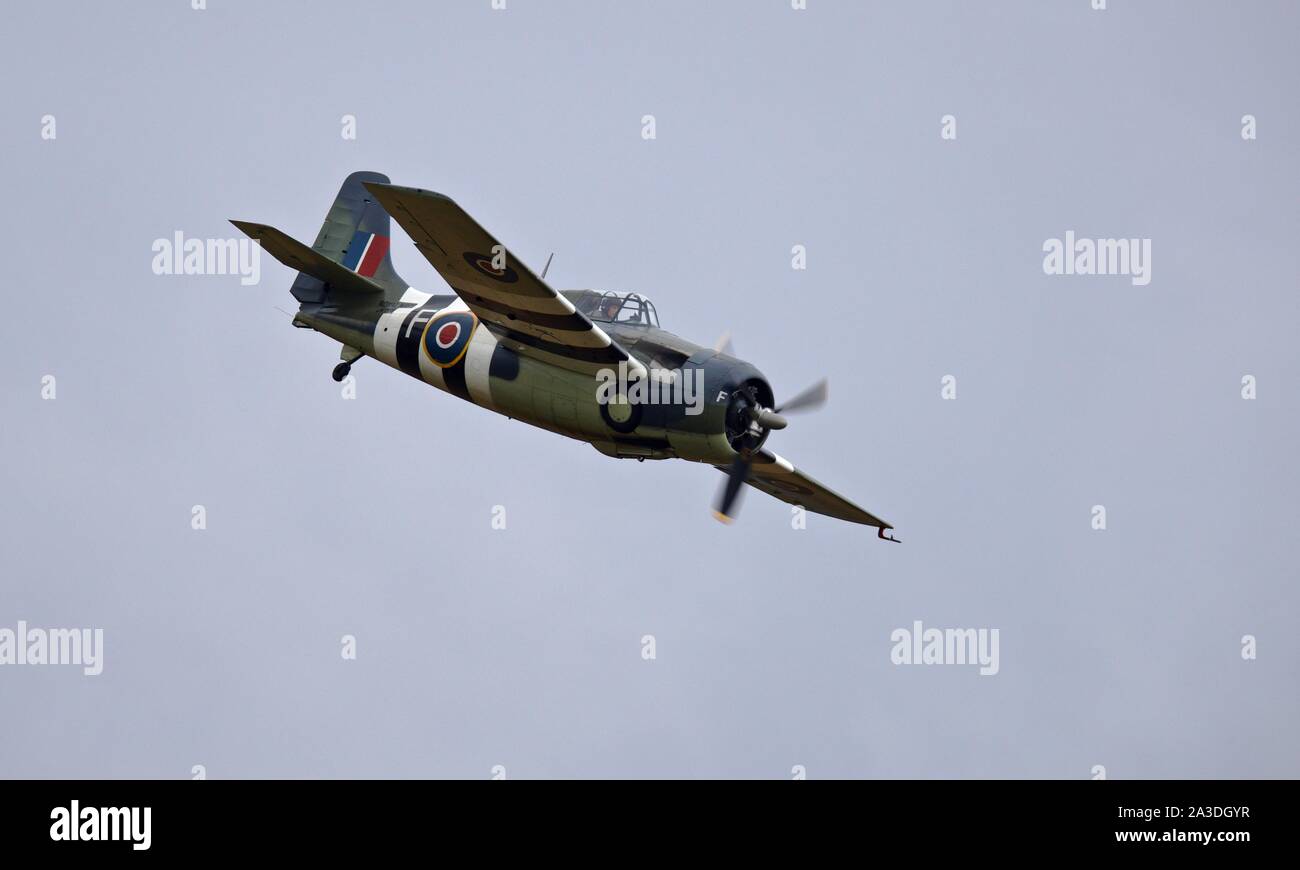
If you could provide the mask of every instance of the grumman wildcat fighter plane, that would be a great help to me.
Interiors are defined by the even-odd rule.
[[[713,513],[724,522],[733,519],[744,482],[779,499],[834,518],[876,527],[881,539],[892,526],[813,480],[764,446],[771,431],[786,428],[785,413],[822,405],[827,393],[823,382],[782,403],[776,402],[772,388],[755,367],[728,354],[729,347],[701,347],[660,329],[655,306],[639,294],[577,290],[557,292],[531,271],[452,200],[435,192],[390,185],[382,174],[357,171],[345,181],[311,248],[270,226],[240,221],[232,222],[279,261],[299,272],[290,290],[300,306],[292,325],[320,332],[344,345],[333,378],[343,380],[358,359],[368,356],[492,411],[593,445],[608,456],[641,460],[675,458],[710,464],[727,473]],[[389,258],[391,214],[453,291],[434,295],[413,289],[395,273]]]

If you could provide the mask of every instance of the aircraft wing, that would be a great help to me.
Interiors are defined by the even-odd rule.
[[[746,482],[751,486],[790,504],[799,505],[812,512],[851,522],[878,527],[880,537],[885,538],[884,532],[893,526],[851,502],[797,469],[787,460],[768,450],[762,448],[753,458],[750,474]]]
[[[502,341],[521,354],[535,356],[555,365],[586,372],[627,362],[634,368],[640,367],[627,352],[569,302],[534,274],[450,198],[430,191],[371,182],[365,184],[392,218],[399,223],[425,257],[479,319],[499,329]]]

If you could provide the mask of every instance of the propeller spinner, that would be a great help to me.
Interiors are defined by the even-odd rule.
[[[737,515],[740,491],[749,476],[754,455],[762,445],[771,431],[787,428],[788,422],[782,414],[816,409],[826,402],[828,395],[828,381],[823,379],[780,405],[766,409],[759,400],[756,388],[752,385],[743,386],[734,392],[726,416],[727,435],[737,454],[718,493],[714,509],[714,517],[725,523],[731,523]]]

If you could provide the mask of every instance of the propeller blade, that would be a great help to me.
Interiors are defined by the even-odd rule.
[[[816,408],[824,404],[828,396],[828,381],[823,379],[804,391],[798,394],[773,410],[779,413]]]
[[[768,429],[777,430],[783,429],[787,427],[788,423],[783,416],[770,409],[758,409],[753,416],[760,426]]]
[[[749,474],[751,463],[742,456],[738,455],[733,462],[721,489],[714,511],[714,517],[724,523],[729,524],[734,520],[738,506],[738,496],[743,485]]]
[[[729,355],[733,355],[733,347],[731,337],[731,332],[728,330],[721,335],[715,343],[714,348],[716,352]]]

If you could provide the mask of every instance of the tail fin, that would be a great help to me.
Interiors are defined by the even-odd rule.
[[[389,179],[381,173],[361,171],[350,174],[343,183],[311,249],[348,270],[382,287],[387,298],[399,299],[409,286],[393,269],[390,256],[390,216],[364,186],[365,182],[389,183]],[[300,272],[291,288],[292,295],[301,302],[320,302],[325,300],[327,282],[312,273]]]

